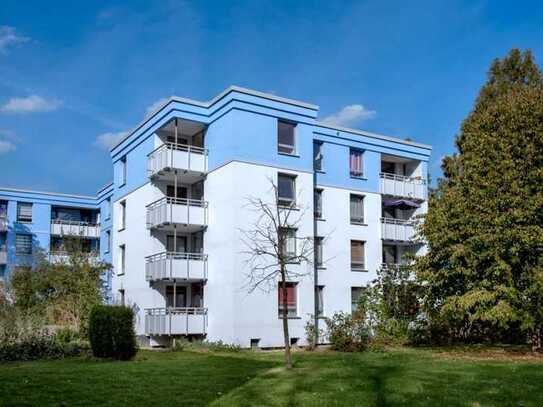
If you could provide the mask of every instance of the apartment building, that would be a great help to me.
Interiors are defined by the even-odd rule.
[[[278,186],[279,205],[297,208],[298,221],[287,244],[290,251],[297,251],[295,237],[310,237],[314,243],[316,261],[292,265],[299,277],[289,282],[287,303],[292,342],[301,344],[305,342],[304,326],[314,313],[327,316],[339,311],[349,312],[362,292],[362,287],[375,278],[379,267],[396,267],[406,260],[405,253],[420,254],[425,248],[414,242],[414,220],[427,209],[427,166],[432,147],[410,141],[325,124],[318,121],[318,106],[237,87],[230,87],[209,102],[172,97],[114,147],[111,152],[115,180],[94,197],[76,197],[17,191],[0,190],[0,215],[3,202],[7,202],[7,268],[17,263],[17,228],[26,227],[39,246],[49,248],[49,254],[61,251],[63,234],[75,227],[80,235],[81,223],[85,224],[90,252],[95,249],[101,259],[112,264],[113,273],[108,284],[111,301],[127,304],[136,311],[136,331],[142,343],[152,345],[168,344],[175,336],[203,337],[244,346],[274,347],[282,345],[281,311],[277,286],[249,293],[247,257],[242,231],[252,229],[257,214],[248,204],[248,198],[259,198],[275,204],[276,199],[269,180]],[[19,203],[32,203],[37,223],[30,225],[16,218]]]

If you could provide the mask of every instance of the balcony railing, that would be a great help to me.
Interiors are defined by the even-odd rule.
[[[48,257],[50,263],[56,264],[67,263],[71,256],[77,256],[83,259],[87,259],[92,265],[97,265],[100,261],[99,255],[97,252],[79,253],[75,254],[67,251],[56,250],[50,252]]]
[[[8,222],[7,215],[5,214],[0,214],[0,232],[4,232],[8,230]]]
[[[0,248],[0,264],[7,264],[7,250],[4,248]]]
[[[208,203],[202,200],[187,199],[164,197],[152,203],[147,206],[147,228],[158,228],[174,224],[190,226],[203,227],[207,225]]]
[[[203,174],[207,172],[208,158],[208,151],[204,148],[182,144],[166,143],[153,150],[148,156],[148,173],[150,178],[175,169],[179,169]]]
[[[207,331],[207,308],[185,308],[157,308],[145,309],[145,333],[148,335],[205,335]]]
[[[72,221],[56,219],[51,220],[51,234],[64,236],[65,235],[77,237],[94,238],[100,238],[100,225],[95,223],[84,222],[78,221]]]
[[[179,279],[192,280],[203,280],[207,279],[207,255],[198,253],[170,252],[164,252],[146,257],[146,281]]]
[[[427,197],[427,193],[426,180],[419,177],[410,177],[387,173],[380,173],[380,190],[381,194],[400,197],[406,197],[419,200],[425,200]]]
[[[415,233],[415,225],[413,221],[397,219],[389,218],[381,218],[382,230],[382,239],[388,240],[399,241],[409,241],[413,240]]]

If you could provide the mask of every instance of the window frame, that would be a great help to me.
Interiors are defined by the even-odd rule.
[[[298,282],[286,282],[287,290],[289,286],[293,287],[294,305],[289,306],[288,301],[288,291],[287,294],[287,319],[293,319],[299,318],[298,309]],[[283,320],[282,296],[282,291],[281,282],[278,282],[278,298],[277,296],[278,303],[278,318]]]
[[[120,246],[119,244],[119,269],[120,269],[117,274],[118,276],[125,275],[126,269],[126,246],[125,244],[121,244]]]
[[[324,172],[324,164],[323,166],[324,159],[324,155],[322,150],[323,148],[323,142],[321,141],[314,141],[313,144],[313,165],[314,171],[319,172]],[[321,157],[317,159],[317,155],[321,155],[319,156]],[[318,150],[318,154],[317,153]]]
[[[24,223],[28,224],[33,223],[33,203],[29,202],[17,202],[17,222],[20,223]],[[30,217],[23,218],[21,215],[21,208],[23,207],[30,207]]]
[[[296,208],[296,185],[297,175],[290,174],[286,173],[278,173],[277,178],[277,205],[281,207],[288,208]],[[289,178],[292,182],[292,198],[280,196],[280,178]]]
[[[322,220],[324,219],[323,214],[323,197],[324,189],[320,188],[314,188],[314,218],[318,220]],[[318,204],[317,206],[317,201],[319,201],[320,205],[320,211],[317,210]]]
[[[351,193],[349,196],[350,212],[350,222],[351,224],[360,225],[365,225],[365,195]],[[360,203],[362,209],[362,214],[361,218],[359,218],[353,217],[353,198],[359,198],[361,202]]]
[[[320,269],[324,269],[325,268],[324,263],[324,238],[320,236],[316,236],[315,239],[315,266]]]
[[[104,251],[105,253],[109,253],[111,249],[111,232],[112,231],[109,230],[105,231],[106,237],[106,246]]]
[[[357,310],[359,300],[362,295],[364,295],[364,287],[360,286],[351,286],[351,313],[352,313]],[[356,300],[357,301],[353,301],[353,292],[354,290],[358,290],[359,294]]]
[[[277,150],[278,154],[293,156],[297,156],[297,150],[296,146],[297,142],[297,136],[296,131],[297,127],[297,123],[292,122],[285,120],[278,119],[277,124]],[[280,142],[280,126],[283,125],[290,126],[292,129],[292,145],[286,144]],[[291,151],[281,151],[282,148],[291,149]]]
[[[124,156],[120,158],[121,168],[121,177],[119,187],[126,185],[127,177],[127,157],[125,154]]]
[[[118,231],[122,231],[125,230],[126,226],[126,212],[127,210],[126,199],[119,202],[120,214],[119,218],[120,224],[118,230]]]
[[[33,253],[33,239],[32,234],[26,233],[16,233],[15,238],[15,254],[18,255],[32,255]],[[28,250],[21,250],[21,246],[18,242],[18,239],[23,237],[29,239],[29,243],[28,241],[23,247],[28,248]]]
[[[284,246],[282,250],[283,257],[284,257],[287,263],[295,263],[298,261],[293,261],[293,259],[296,259],[297,253],[297,237],[296,239],[297,232],[297,228],[282,227],[279,229],[279,233],[287,233],[286,240],[284,236],[281,239]],[[287,249],[289,245],[289,240],[292,239],[294,250],[294,252],[288,252]],[[293,236],[289,236],[290,233]]]
[[[355,178],[364,178],[364,151],[356,148],[351,147],[349,150],[349,171],[350,177]],[[359,155],[360,159],[360,169],[358,172],[357,170],[353,168],[353,155]]]
[[[362,272],[367,271],[366,266],[366,242],[361,240],[351,240],[350,242],[351,248],[350,246],[351,252],[350,251],[351,263],[351,271],[360,272]],[[353,244],[359,244],[362,248],[362,261],[353,261]]]

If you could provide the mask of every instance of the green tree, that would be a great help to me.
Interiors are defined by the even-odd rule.
[[[456,141],[457,153],[444,159],[442,163],[444,175],[430,199],[429,210],[420,232],[428,245],[428,253],[416,262],[417,276],[426,288],[426,305],[431,316],[437,320],[446,321],[448,335],[462,340],[479,339],[503,339],[504,334],[528,332],[531,336],[533,349],[540,347],[543,320],[543,77],[530,52],[513,49],[506,58],[494,61],[472,111],[464,121]]]

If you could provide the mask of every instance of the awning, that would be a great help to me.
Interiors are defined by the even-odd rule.
[[[407,200],[401,199],[399,200],[384,200],[382,204],[386,207],[402,209],[403,210],[419,208],[421,206],[415,202]]]

